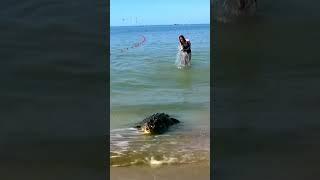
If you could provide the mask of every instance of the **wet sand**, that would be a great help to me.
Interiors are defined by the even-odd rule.
[[[113,180],[169,180],[167,179],[174,180],[210,180],[210,167],[209,163],[198,163],[196,164],[191,164],[170,166],[166,166],[154,168],[148,167],[139,167],[135,166],[127,167],[110,167],[110,179]]]

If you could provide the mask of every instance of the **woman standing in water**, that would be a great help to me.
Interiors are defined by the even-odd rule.
[[[184,66],[191,66],[191,44],[190,40],[186,39],[185,38],[183,35],[180,35],[179,38],[179,48],[180,52],[179,55],[180,53],[179,60],[181,60],[177,63],[179,63],[179,67]]]

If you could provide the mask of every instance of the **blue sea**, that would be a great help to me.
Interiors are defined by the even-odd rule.
[[[111,79],[110,86],[111,120],[110,124],[111,140],[110,146],[111,150],[110,158],[111,166],[158,166],[202,162],[209,163],[210,131],[210,60],[210,24],[205,24],[197,25],[166,25],[110,27],[110,67]],[[166,134],[155,136],[145,136],[133,128],[134,124],[142,120],[146,117],[157,112],[164,112],[178,119],[182,122],[178,125],[171,127]],[[178,51],[178,37],[180,33],[190,40],[192,45],[192,53],[191,68],[183,69],[178,69],[175,63]]]

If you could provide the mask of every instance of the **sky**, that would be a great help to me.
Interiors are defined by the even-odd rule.
[[[110,0],[110,26],[121,26],[144,25],[156,25],[179,24],[210,24],[210,0]]]

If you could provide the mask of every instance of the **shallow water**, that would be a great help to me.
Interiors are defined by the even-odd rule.
[[[210,90],[209,86],[210,80],[210,54],[209,25],[173,25],[171,26],[147,26],[125,27],[111,27],[110,37],[111,59],[111,81],[110,85],[111,91],[111,166],[146,165],[155,166],[165,164],[191,163],[209,159],[209,114]],[[156,112],[165,112],[179,119],[182,123],[171,128],[165,135],[153,136],[146,136],[131,128],[135,123]],[[192,41],[192,67],[187,69],[178,69],[175,64],[178,47],[178,37],[181,33]]]

